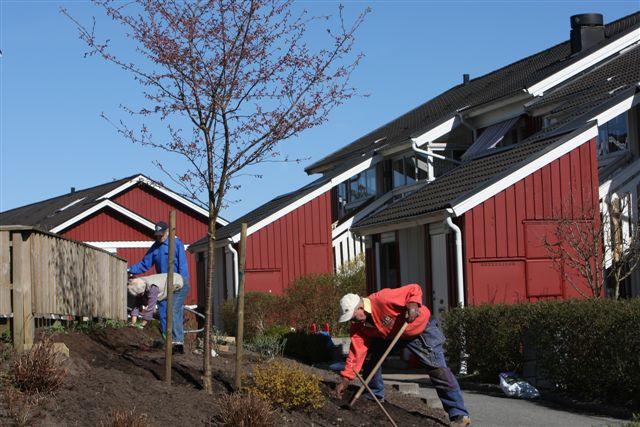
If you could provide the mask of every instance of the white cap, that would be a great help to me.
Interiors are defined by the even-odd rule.
[[[144,293],[146,289],[146,283],[143,279],[139,278],[134,278],[129,280],[128,285],[128,292],[133,296],[135,296],[140,295]]]
[[[345,322],[350,321],[353,317],[354,312],[360,303],[361,299],[357,294],[350,293],[345,295],[341,298],[340,303],[341,314],[338,322]]]

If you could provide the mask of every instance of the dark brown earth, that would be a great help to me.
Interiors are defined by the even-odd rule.
[[[150,332],[130,328],[97,330],[91,334],[74,333],[55,335],[53,341],[64,342],[70,350],[70,357],[66,362],[69,373],[63,388],[33,411],[32,425],[58,425],[87,426],[108,425],[111,413],[115,410],[133,410],[147,414],[150,424],[155,426],[174,425],[216,425],[212,418],[216,412],[216,399],[225,393],[230,393],[233,379],[233,354],[224,354],[212,359],[214,396],[210,396],[201,391],[201,375],[202,355],[191,354],[175,355],[172,379],[174,385],[168,386],[161,380],[164,376],[164,351],[153,344],[159,337]],[[306,412],[277,410],[281,425],[349,426],[390,425],[376,403],[361,398],[352,410],[343,408],[351,394],[347,392],[344,401],[335,400],[332,392],[337,379],[335,374],[308,367],[323,379],[322,387],[327,399],[322,409]],[[448,426],[444,412],[430,409],[421,400],[389,390],[385,407],[399,426]],[[248,373],[257,361],[255,355],[249,354],[243,369]],[[0,425],[5,420],[0,417]]]

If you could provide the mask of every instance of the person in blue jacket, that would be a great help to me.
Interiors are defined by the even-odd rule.
[[[184,353],[184,337],[183,316],[184,302],[189,292],[189,277],[186,252],[182,241],[177,237],[175,237],[174,264],[174,272],[181,275],[183,279],[183,287],[173,295],[173,305],[172,343],[174,348],[174,352],[180,353]],[[155,224],[154,236],[156,240],[149,249],[141,261],[129,267],[128,272],[133,275],[141,274],[147,271],[154,265],[157,273],[168,273],[168,262],[169,244],[168,239],[169,231],[168,226],[163,220]],[[162,332],[166,335],[167,303],[165,299],[157,303]]]

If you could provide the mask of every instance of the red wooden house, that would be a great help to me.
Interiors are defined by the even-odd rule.
[[[365,251],[369,291],[414,282],[424,287],[425,301],[437,312],[454,305],[571,297],[578,293],[552,265],[551,257],[540,242],[560,219],[598,225],[600,210],[616,199],[629,201],[622,215],[627,236],[637,232],[640,173],[640,120],[638,84],[640,77],[640,12],[604,25],[601,14],[573,15],[569,40],[477,78],[464,75],[461,83],[309,166],[306,172],[323,176],[296,191],[276,198],[219,230],[218,264],[223,267],[217,284],[218,300],[234,295],[237,278],[237,246],[241,221],[249,224],[247,289],[280,293],[293,279],[309,272],[331,271]],[[629,284],[628,294],[640,294],[640,271]],[[205,251],[205,240],[193,246],[193,251]]]
[[[159,183],[140,174],[85,189],[79,191],[74,188],[67,194],[0,213],[0,225],[31,225],[113,252],[133,263],[141,259],[153,242],[154,223],[160,220],[168,220],[169,210],[176,209],[176,234],[187,247],[206,233],[208,220],[207,211]],[[196,285],[192,287],[187,303],[195,304],[198,298]],[[195,277],[196,265],[194,256],[189,256],[188,264],[191,276]],[[219,226],[225,225],[226,221],[220,219]]]

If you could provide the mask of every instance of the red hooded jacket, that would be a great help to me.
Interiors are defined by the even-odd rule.
[[[400,339],[412,339],[421,334],[427,326],[430,316],[430,311],[422,303],[422,291],[420,286],[416,284],[412,284],[394,289],[384,289],[369,296],[370,306],[370,312],[368,318],[364,323],[352,322],[350,330],[351,345],[344,369],[341,373],[342,378],[355,379],[355,373],[361,370],[372,339],[392,339],[405,321],[406,306],[410,301],[419,304],[419,315],[405,330]]]

